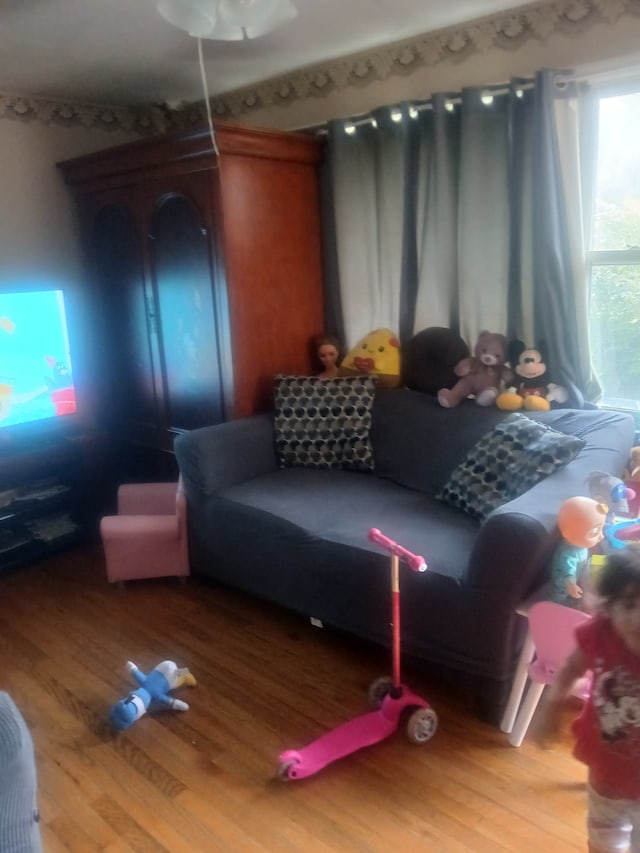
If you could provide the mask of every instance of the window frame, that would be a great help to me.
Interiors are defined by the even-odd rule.
[[[595,133],[597,142],[594,146],[593,169],[593,200],[587,225],[587,248],[585,254],[585,272],[588,284],[588,293],[592,294],[592,289],[594,268],[598,266],[640,266],[640,245],[633,245],[623,249],[591,249],[597,213],[597,193],[596,178],[598,167],[598,139],[600,131],[600,102],[605,99],[635,94],[640,98],[640,72],[636,71],[632,76],[593,85],[592,92],[597,104]],[[635,397],[629,397],[628,400],[635,400],[635,406],[613,405],[605,401],[600,404],[602,408],[628,412],[635,415],[637,427],[636,439],[640,441],[640,393]],[[640,161],[640,152],[637,157]],[[589,311],[589,324],[591,319]]]

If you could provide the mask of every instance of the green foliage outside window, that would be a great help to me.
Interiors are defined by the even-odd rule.
[[[610,397],[640,404],[640,265],[595,265],[592,270],[590,318],[594,367],[606,402]]]
[[[592,233],[590,309],[590,341],[593,366],[602,390],[602,402],[607,405],[640,411],[640,148],[640,90],[600,98],[595,214]]]

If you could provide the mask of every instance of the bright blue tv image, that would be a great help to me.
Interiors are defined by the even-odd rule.
[[[76,410],[76,404],[63,291],[52,290],[0,293],[0,428],[73,414]]]

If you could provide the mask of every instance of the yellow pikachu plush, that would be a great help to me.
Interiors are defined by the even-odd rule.
[[[400,383],[400,348],[399,341],[394,332],[387,328],[381,328],[370,332],[355,345],[347,354],[341,364],[339,371],[341,375],[376,375],[381,386],[386,387],[397,387]]]

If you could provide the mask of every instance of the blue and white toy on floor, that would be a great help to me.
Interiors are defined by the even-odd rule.
[[[156,666],[149,674],[145,674],[130,660],[126,667],[140,687],[115,704],[111,710],[109,718],[113,726],[119,730],[125,730],[146,713],[154,704],[161,705],[177,711],[189,711],[189,705],[185,702],[169,695],[169,691],[185,685],[196,686],[196,679],[187,668],[180,668],[174,661],[166,660]]]

